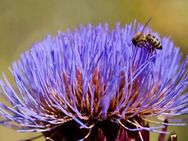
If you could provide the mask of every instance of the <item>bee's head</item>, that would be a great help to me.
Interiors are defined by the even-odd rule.
[[[132,39],[132,42],[134,46],[137,46],[137,43],[138,45],[143,36],[143,33],[139,32],[137,32]]]

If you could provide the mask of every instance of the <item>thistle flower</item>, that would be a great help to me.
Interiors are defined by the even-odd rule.
[[[41,41],[33,45],[31,49],[22,54],[20,59],[12,64],[10,70],[16,84],[13,88],[3,73],[3,79],[0,83],[2,89],[1,93],[10,104],[6,105],[0,102],[0,108],[1,124],[7,127],[15,129],[20,132],[40,132],[44,135],[46,140],[57,141],[63,140],[64,141],[85,140],[90,141],[149,141],[149,132],[155,132],[159,133],[159,137],[158,141],[164,141],[165,134],[171,133],[166,128],[170,125],[184,125],[181,120],[175,120],[174,117],[188,113],[188,94],[186,91],[188,84],[188,69],[187,71],[188,57],[184,60],[178,48],[175,47],[172,41],[167,38],[160,38],[158,34],[152,32],[148,27],[145,31],[153,34],[159,38],[163,47],[163,50],[157,50],[151,53],[149,49],[144,47],[138,48],[132,45],[131,41],[136,32],[141,31],[143,26],[135,22],[122,28],[118,23],[113,31],[110,31],[107,24],[95,26],[89,25],[86,27],[82,26],[74,31],[61,32],[55,37],[48,36]],[[159,118],[152,121],[153,117]],[[169,137],[173,139],[174,135]]]

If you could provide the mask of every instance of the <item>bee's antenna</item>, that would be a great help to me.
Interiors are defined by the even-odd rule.
[[[151,17],[150,17],[145,24],[141,32],[142,34],[145,28],[151,20],[153,18]]]

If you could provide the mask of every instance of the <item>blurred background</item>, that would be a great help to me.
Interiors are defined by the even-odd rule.
[[[11,0],[0,0],[0,72],[8,72],[8,68],[14,60],[18,59],[21,53],[31,47],[33,43],[41,40],[45,35],[49,34],[56,35],[58,31],[65,31],[68,27],[72,30],[76,27],[90,23],[94,24],[108,22],[110,27],[114,27],[115,23],[120,22],[122,26],[131,22],[135,19],[144,24],[148,18],[152,16],[152,20],[150,26],[154,31],[158,32],[162,36],[169,36],[174,41],[175,45],[181,48],[181,50],[184,54],[188,54],[188,14],[188,0],[143,0],[133,0],[135,1],[127,0],[60,0],[21,0],[17,1]],[[29,138],[38,134],[19,133],[1,126],[0,127],[0,141],[14,141]],[[179,127],[177,128],[171,128],[172,131],[176,131],[178,135],[179,141],[188,141],[188,127]],[[152,141],[155,141],[156,134],[152,134]],[[41,141],[45,139],[41,138],[37,141]]]

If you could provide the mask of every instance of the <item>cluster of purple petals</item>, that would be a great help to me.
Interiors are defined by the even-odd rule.
[[[53,37],[49,35],[39,42],[33,45],[31,49],[23,53],[19,59],[9,69],[16,83],[10,84],[6,76],[3,73],[3,78],[0,82],[1,88],[1,94],[10,104],[0,103],[0,115],[1,119],[0,123],[5,126],[25,132],[41,132],[50,130],[53,125],[61,124],[70,120],[75,120],[82,128],[91,128],[82,121],[87,120],[90,115],[95,115],[96,110],[95,108],[97,87],[92,82],[94,71],[100,74],[99,82],[103,88],[100,94],[97,102],[101,107],[97,117],[102,120],[108,117],[110,105],[114,98],[118,97],[120,86],[124,80],[122,91],[123,95],[110,113],[111,115],[119,113],[118,119],[126,119],[127,113],[129,113],[129,117],[139,115],[148,111],[147,116],[158,116],[163,115],[170,117],[188,113],[188,94],[186,91],[188,84],[188,57],[183,58],[179,48],[176,48],[171,40],[167,38],[160,38],[158,34],[154,33],[149,29],[145,29],[145,33],[151,32],[161,41],[163,48],[152,53],[146,48],[138,48],[132,45],[131,40],[137,31],[141,31],[143,26],[135,23],[121,27],[118,23],[114,29],[110,30],[107,24],[94,26],[93,25],[83,26],[73,31],[59,32],[57,36]],[[89,112],[83,113],[78,106],[77,101],[77,97],[73,90],[79,87],[82,95],[79,97],[81,104],[88,100],[87,105]],[[80,87],[77,78],[77,72],[82,76]],[[134,99],[130,97],[136,92],[138,96]],[[62,113],[63,116],[58,116],[57,112]],[[64,77],[68,77],[66,83]],[[136,88],[133,84],[137,83]]]

